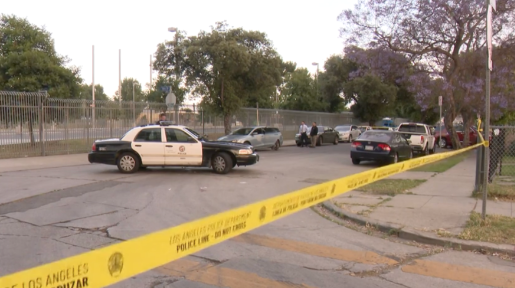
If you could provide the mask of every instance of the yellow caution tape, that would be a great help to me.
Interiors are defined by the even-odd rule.
[[[108,286],[209,247],[329,199],[368,184],[387,177],[477,148],[481,143],[460,150],[430,155],[370,170],[312,186],[214,215],[115,244],[96,250],[91,251],[2,277],[0,281],[0,288],[66,288],[70,287],[77,288],[99,288]]]

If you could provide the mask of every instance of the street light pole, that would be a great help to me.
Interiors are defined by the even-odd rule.
[[[179,88],[180,69],[178,61],[179,57],[177,57],[177,50],[176,50],[179,43],[178,42],[178,37],[179,31],[178,33],[178,28],[174,27],[169,27],[168,30],[170,32],[175,33],[175,41],[174,52],[176,56],[175,58],[176,60],[176,74],[177,88]],[[174,107],[176,118],[176,123],[178,126],[179,122],[179,116],[178,97],[178,93],[177,93]]]
[[[134,126],[136,126],[135,108],[135,81],[133,80],[132,90],[133,94],[132,92],[133,99],[132,103],[133,113],[133,118]]]
[[[94,70],[94,62],[95,64],[94,57],[94,45],[92,45],[92,123],[93,128],[95,128],[96,116],[95,105],[96,107],[95,98],[95,89]]]
[[[119,102],[120,108],[122,104],[121,85],[121,49],[119,49],[119,85],[118,90]]]
[[[319,67],[319,63],[315,62],[313,62],[312,65],[317,66],[316,77],[315,75],[316,85],[316,96],[317,100],[319,100],[318,97],[318,81]]]

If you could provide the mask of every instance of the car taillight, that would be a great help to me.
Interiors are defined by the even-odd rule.
[[[92,147],[92,151],[96,151],[96,143],[93,143]]]
[[[421,136],[421,143],[425,142],[424,141],[424,136]]]
[[[354,148],[361,147],[362,146],[360,142],[354,142],[350,145]]]
[[[381,144],[383,143],[379,144],[378,145],[377,147],[385,151],[390,151],[391,149],[389,145],[385,144]]]

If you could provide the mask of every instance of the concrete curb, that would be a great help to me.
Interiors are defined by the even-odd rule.
[[[382,232],[397,236],[402,239],[414,241],[420,243],[448,247],[458,250],[479,251],[483,251],[506,254],[513,256],[515,256],[515,246],[504,244],[496,244],[484,242],[464,240],[459,239],[438,237],[432,233],[418,231],[414,229],[391,223],[387,223],[371,219],[345,211],[330,201],[324,201],[322,206],[338,217],[349,220],[362,226],[370,225]]]

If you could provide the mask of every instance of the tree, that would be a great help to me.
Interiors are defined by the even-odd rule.
[[[121,87],[121,100],[127,102],[132,102],[134,98],[135,103],[136,102],[144,102],[145,100],[145,96],[142,90],[141,84],[135,79],[131,78],[125,78],[122,80]],[[119,99],[118,95],[115,95],[114,99],[115,101],[119,101]]]
[[[306,68],[296,68],[294,71],[285,75],[284,85],[280,88],[281,106],[282,108],[290,110],[311,111],[324,111],[324,103],[320,102],[316,97],[316,94],[314,80],[311,76]]]
[[[80,84],[82,81],[79,76],[80,70],[75,67],[69,68],[65,66],[68,61],[65,57],[58,55],[54,47],[54,43],[50,33],[43,28],[38,27],[28,22],[28,20],[13,16],[3,15],[0,18],[0,90],[19,91],[38,91],[48,87],[48,94],[55,98],[78,98],[81,91]]]
[[[223,115],[225,132],[230,133],[230,120],[235,111],[250,101],[270,98],[272,90],[281,83],[282,61],[265,34],[257,31],[247,31],[240,28],[233,28],[229,29],[227,23],[218,23],[208,32],[202,31],[196,36],[185,38],[175,44],[173,50],[169,45],[161,44],[156,55],[155,68],[164,75],[180,74],[184,73],[187,85],[192,88],[192,94],[202,97],[203,104],[211,106],[216,113]]]
[[[345,63],[341,56],[333,55],[326,60],[324,64],[325,72],[320,73],[318,78],[320,90],[323,96],[324,101],[327,103],[326,110],[328,112],[339,112],[343,110],[345,105],[349,103],[344,96],[343,89],[344,84],[347,80],[350,72],[349,70],[351,67]]]
[[[392,85],[383,83],[379,77],[369,74],[362,77],[356,77],[345,84],[345,94],[352,99],[354,103],[351,107],[351,110],[358,119],[368,122],[372,126],[377,121],[390,114],[394,107],[396,95],[398,88]]]
[[[79,96],[80,99],[83,99],[92,100],[92,85],[82,84]],[[106,101],[110,100],[106,93],[105,95],[103,86],[99,84],[95,84],[95,100],[98,101]]]
[[[431,78],[440,78],[443,82],[441,91],[446,109],[445,118],[445,126],[452,136],[453,147],[459,147],[459,140],[452,124],[454,120],[461,111],[456,88],[459,84],[457,76],[464,67],[460,53],[473,51],[484,47],[485,43],[486,27],[485,22],[486,8],[483,0],[454,1],[448,0],[420,1],[402,0],[359,0],[354,9],[343,11],[338,18],[344,23],[341,32],[342,36],[347,36],[348,42],[365,44],[371,47],[384,47],[396,52],[403,53],[416,63],[418,68],[428,73]],[[514,17],[515,4],[513,0],[499,0],[493,30],[496,42],[500,43],[513,38],[514,25],[506,25]]]

